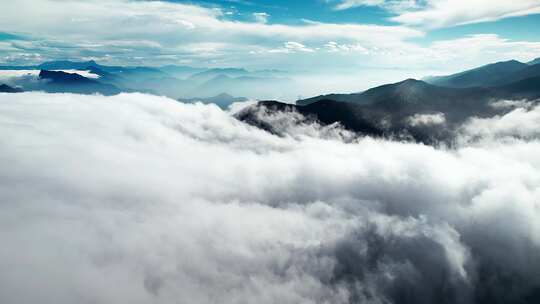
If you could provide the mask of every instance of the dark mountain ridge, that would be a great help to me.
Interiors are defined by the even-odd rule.
[[[23,92],[23,90],[18,88],[15,88],[5,84],[0,84],[0,93],[18,93]]]
[[[431,102],[432,100],[445,101],[453,100],[459,97],[467,99],[475,98],[479,94],[484,94],[487,89],[479,88],[459,88],[461,89],[443,87],[432,85],[423,81],[412,79],[408,79],[397,83],[382,85],[365,91],[360,93],[344,94],[337,94],[323,95],[297,101],[297,105],[305,105],[322,100],[332,100],[366,105],[376,103],[383,103],[399,101],[409,103],[422,103]]]
[[[540,98],[540,77],[532,77],[503,86],[493,87],[451,88],[435,86],[422,81],[411,79],[396,83],[381,86],[356,94],[346,94],[321,96],[303,101],[296,105],[286,104],[275,101],[263,101],[237,114],[236,118],[274,133],[281,133],[276,128],[267,122],[260,115],[261,108],[270,113],[293,111],[303,114],[307,121],[316,121],[324,125],[339,123],[346,129],[366,135],[377,136],[406,138],[416,141],[432,144],[443,141],[450,142],[457,127],[472,117],[490,117],[508,112],[511,108],[506,109],[494,107],[491,103],[503,99],[527,99],[532,100]],[[428,117],[428,122],[414,123],[414,118],[420,116]],[[330,96],[340,96],[338,100],[331,99]],[[430,122],[434,116],[438,119]]]
[[[429,83],[440,86],[460,88],[466,87],[485,86],[491,86],[503,84],[507,80],[509,75],[529,67],[527,64],[514,60],[509,61],[499,62],[487,65],[470,70],[446,76],[441,76],[429,77],[424,80]]]
[[[41,70],[39,74],[39,78],[45,81],[41,81],[39,89],[45,90],[47,92],[52,92],[57,93],[66,92],[84,94],[90,94],[99,93],[105,95],[111,95],[118,94],[122,91],[114,85],[104,83],[91,79],[85,77],[75,73],[69,73],[58,71]]]
[[[531,61],[527,62],[527,64],[531,65],[540,64],[540,57],[538,58],[537,58]]]

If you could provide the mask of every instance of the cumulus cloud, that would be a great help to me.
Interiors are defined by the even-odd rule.
[[[286,124],[286,117],[279,118],[288,131],[280,137],[246,125],[214,105],[184,104],[160,97],[137,94],[123,94],[111,97],[62,94],[25,93],[0,96],[0,239],[0,303],[94,303],[98,302],[167,303],[177,301],[195,303],[426,303],[505,303],[534,298],[540,285],[540,264],[537,253],[540,248],[540,144],[536,138],[500,144],[492,142],[448,150],[422,145],[361,138],[346,143],[339,137],[323,136],[300,124]]]
[[[357,43],[358,44],[340,44],[334,41],[330,41],[324,45],[326,49],[330,52],[353,52],[363,54],[368,54],[369,50]]]
[[[234,20],[225,9],[204,7],[190,4],[161,1],[134,1],[122,0],[102,1],[92,0],[88,1],[22,0],[0,2],[0,10],[4,13],[0,25],[3,31],[21,34],[6,41],[0,41],[0,62],[8,64],[32,64],[54,59],[63,58],[86,60],[94,59],[103,64],[160,65],[174,62],[193,65],[218,66],[241,66],[249,68],[273,68],[330,72],[341,73],[344,68],[357,71],[366,69],[366,61],[372,67],[410,70],[412,66],[419,69],[438,67],[438,73],[451,72],[464,68],[469,68],[490,62],[512,59],[527,61],[537,57],[540,48],[539,43],[531,41],[509,41],[495,35],[490,35],[438,41],[428,46],[414,43],[412,39],[423,37],[426,30],[422,27],[405,24],[388,26],[355,23],[341,24],[307,21],[300,24],[265,23],[265,13],[255,13],[251,22]],[[396,14],[409,12],[414,3],[407,2],[386,1],[384,6]],[[292,51],[282,46],[289,42],[299,43],[314,51],[307,61],[305,51]],[[427,75],[425,69],[423,73],[410,72],[406,77],[421,77]],[[468,48],[460,48],[462,40],[466,40]],[[423,11],[416,8],[410,12]]]
[[[409,117],[408,121],[411,126],[428,125],[437,125],[444,124],[446,120],[445,117],[444,113],[437,113],[433,114],[416,114],[410,117]]]
[[[214,44],[219,43],[227,46],[211,56],[204,58],[205,62],[212,59],[215,63],[228,64],[245,64],[250,52],[261,49],[271,49],[289,41],[294,41],[304,44],[315,43],[321,45],[332,39],[347,42],[360,42],[381,46],[401,45],[405,39],[423,36],[421,31],[400,26],[384,26],[357,24],[309,23],[299,25],[267,24],[268,15],[264,13],[255,13],[253,22],[243,22],[228,19],[222,9],[201,7],[201,6],[160,1],[139,1],[117,0],[104,2],[95,0],[85,1],[23,0],[16,3],[9,2],[0,2],[0,10],[4,11],[4,16],[0,21],[0,26],[4,31],[21,33],[34,39],[19,40],[16,45],[30,53],[38,53],[53,57],[68,57],[93,58],[114,62],[114,58],[122,54],[121,60],[137,64],[136,57],[152,58],[155,64],[169,62],[173,59],[192,60],[195,64],[200,62],[197,52],[191,52],[182,47],[187,44],[210,43]],[[107,30],[114,27],[115,31]]]
[[[289,42],[284,43],[284,47],[287,52],[314,52],[314,50],[300,43],[292,41],[287,41]]]
[[[514,109],[506,114],[501,116],[497,116],[490,118],[473,118],[466,124],[461,127],[461,140],[467,142],[478,140],[484,141],[503,140],[509,140],[513,141],[517,139],[535,139],[540,137],[540,106],[538,106],[538,101],[534,102],[519,100],[515,101],[505,100],[501,100],[491,104],[497,108]]]

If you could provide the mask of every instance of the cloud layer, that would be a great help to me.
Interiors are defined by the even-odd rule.
[[[286,131],[281,138],[239,122],[215,106],[183,104],[164,98],[139,94],[123,94],[112,97],[36,93],[0,94],[0,240],[0,302],[5,303],[171,303],[353,303],[507,303],[536,298],[540,282],[540,205],[540,143],[535,136],[499,141],[498,128],[484,127],[478,141],[466,141],[453,151],[421,145],[361,138],[344,142],[345,133],[318,126],[293,124],[294,117],[275,118]],[[470,124],[508,124],[503,121],[539,125],[537,108],[531,108],[487,121],[474,121]]]

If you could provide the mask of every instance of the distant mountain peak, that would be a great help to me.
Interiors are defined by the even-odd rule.
[[[100,65],[93,60],[87,61],[80,61],[60,60],[55,61],[51,61],[45,62],[37,66],[39,69],[46,70],[68,70],[72,69],[77,70],[81,70],[88,69],[92,67],[100,67]]]
[[[44,89],[49,92],[68,92],[84,94],[100,93],[106,95],[112,95],[120,93],[121,90],[117,87],[111,84],[104,83],[91,79],[87,78],[76,73],[69,73],[61,71],[57,71],[41,70],[39,74],[39,78],[49,80],[45,85]]]
[[[403,81],[396,83],[395,84],[395,85],[408,87],[409,86],[429,85],[426,82],[412,78],[410,78]]]
[[[418,80],[410,78],[411,79],[405,79],[407,80],[395,84],[395,91],[397,94],[409,96],[410,95],[414,95],[420,93],[422,93],[424,89],[430,86],[428,83]]]
[[[523,67],[525,64],[517,60],[512,59],[512,60],[503,61],[497,62],[491,64],[485,65],[479,68],[493,67],[504,66],[514,66]]]
[[[48,79],[59,82],[93,82],[93,81],[87,78],[76,73],[69,73],[61,71],[57,71],[41,70],[38,76],[42,79]]]
[[[216,95],[215,98],[234,98],[233,96],[227,93],[223,93]]]
[[[0,84],[0,93],[19,93],[24,91],[18,88],[15,88],[5,84]]]

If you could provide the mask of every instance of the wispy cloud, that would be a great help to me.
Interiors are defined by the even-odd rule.
[[[403,1],[399,0],[343,0],[334,7],[340,10],[363,6],[378,6],[395,14],[390,20],[407,25],[418,26],[426,28],[433,28],[448,27],[466,24],[493,21],[516,16],[521,16],[540,13],[540,2],[536,0],[499,1],[481,0],[407,0]]]

